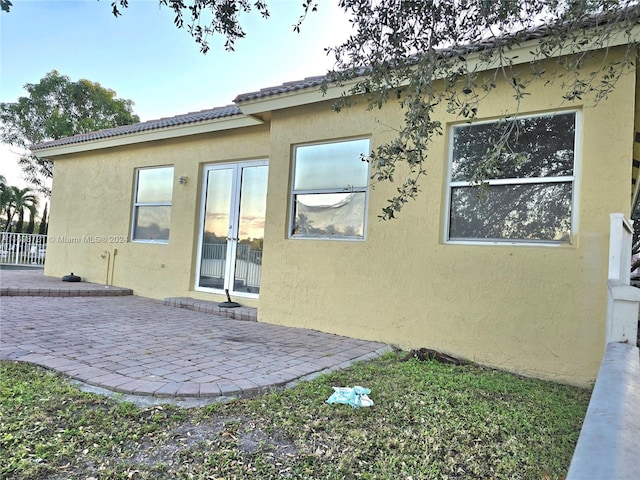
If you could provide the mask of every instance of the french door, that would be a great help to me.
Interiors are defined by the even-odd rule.
[[[268,165],[266,160],[209,166],[205,167],[203,177],[203,192],[200,227],[199,254],[197,266],[196,289],[220,293],[227,289],[238,296],[257,297],[260,291],[267,185]]]

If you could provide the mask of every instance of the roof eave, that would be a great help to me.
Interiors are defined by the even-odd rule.
[[[47,158],[53,158],[63,155],[116,147],[153,141],[164,140],[200,134],[253,126],[262,125],[263,121],[248,115],[237,115],[195,123],[161,128],[134,133],[127,133],[111,137],[38,149],[33,151],[38,157]]]

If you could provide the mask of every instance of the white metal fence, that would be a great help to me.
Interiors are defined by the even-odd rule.
[[[45,262],[47,241],[47,235],[0,232],[0,263],[5,264],[39,266],[43,266]]]
[[[243,284],[248,287],[258,288],[260,284],[261,272],[262,251],[253,249],[248,245],[238,244],[236,252],[235,275],[235,280]],[[227,244],[204,244],[201,262],[200,273],[203,276],[218,278],[223,278],[226,272]]]

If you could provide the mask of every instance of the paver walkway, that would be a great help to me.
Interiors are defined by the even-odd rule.
[[[4,290],[0,299],[0,359],[30,362],[60,371],[87,384],[126,394],[178,398],[203,398],[249,396],[305,378],[322,371],[345,367],[356,361],[374,358],[391,349],[387,345],[309,330],[231,319],[216,315],[168,306],[159,301],[133,296],[82,296],[64,297],[10,296]],[[11,283],[12,272],[4,270],[0,278],[3,289]]]

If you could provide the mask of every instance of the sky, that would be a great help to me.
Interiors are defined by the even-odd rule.
[[[338,8],[336,0],[319,0],[318,12],[310,13],[303,24],[299,34],[292,29],[302,12],[302,0],[268,0],[271,17],[265,21],[256,13],[241,18],[247,35],[245,39],[238,40],[234,52],[225,52],[222,39],[210,40],[211,50],[205,55],[186,30],[174,27],[172,11],[166,7],[160,8],[157,0],[129,0],[129,6],[118,19],[111,14],[111,0],[14,0],[10,13],[0,12],[0,102],[14,102],[26,93],[22,85],[38,82],[47,73],[54,69],[75,81],[84,78],[116,91],[118,97],[134,101],[133,111],[144,121],[231,104],[236,95],[327,72],[333,65],[332,59],[325,53],[324,48],[337,45],[350,34],[350,24],[344,12]],[[16,161],[15,148],[0,145],[0,172],[11,185],[26,186]]]

